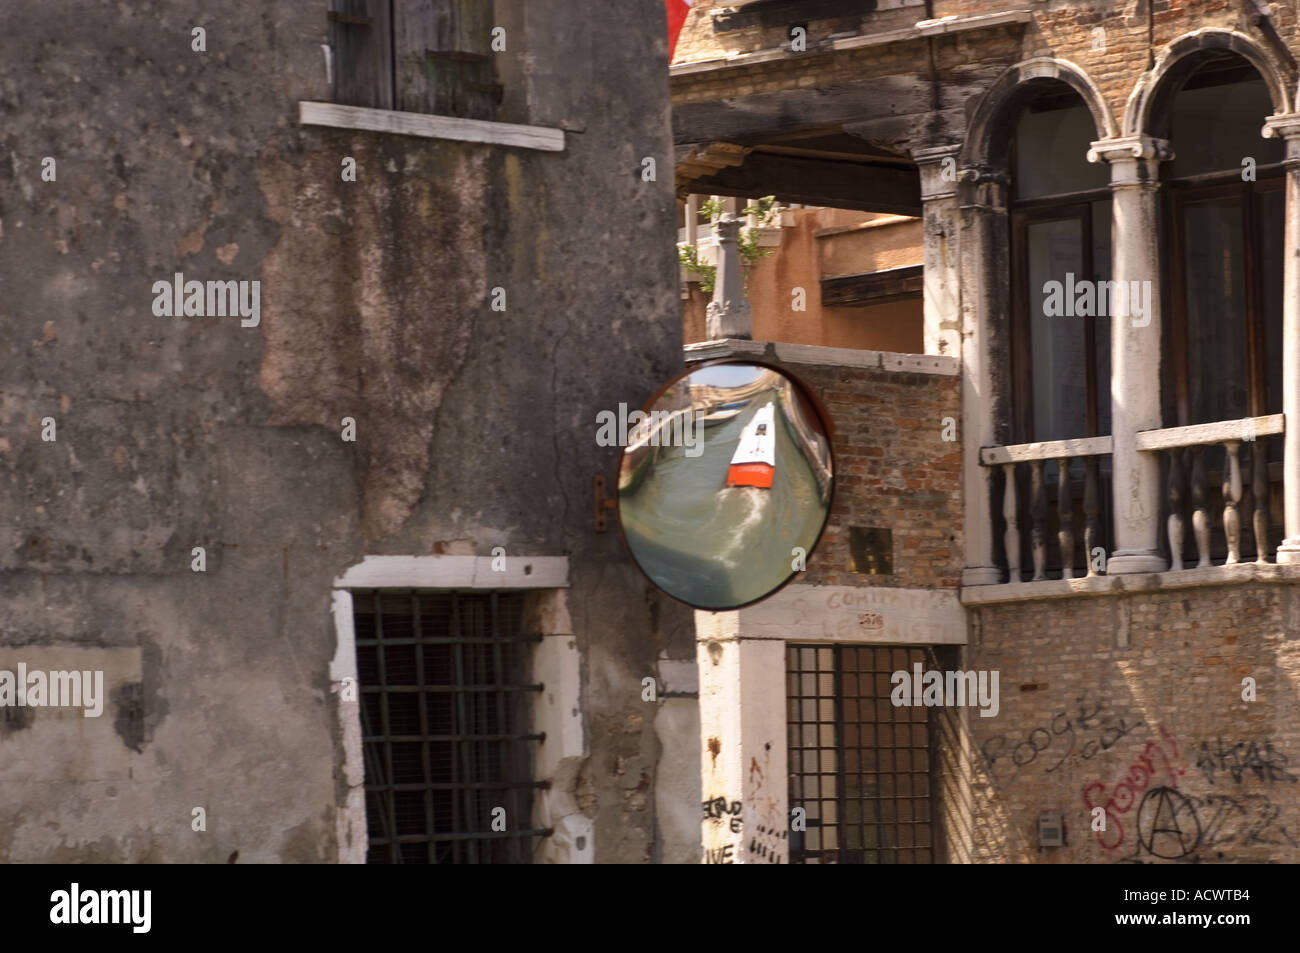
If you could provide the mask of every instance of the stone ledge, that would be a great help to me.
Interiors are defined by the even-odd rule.
[[[1300,584],[1300,565],[1248,563],[1153,573],[1142,573],[1035,582],[1002,583],[993,585],[964,587],[961,591],[961,603],[966,606],[1097,596],[1107,596],[1253,583],[1282,584]]]
[[[961,366],[957,358],[948,355],[908,354],[855,349],[731,339],[686,344],[683,349],[687,363],[723,358],[757,358],[788,364],[873,368],[886,371],[956,376]]]

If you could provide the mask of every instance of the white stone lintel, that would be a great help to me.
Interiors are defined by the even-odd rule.
[[[383,555],[366,556],[360,563],[351,567],[334,581],[335,588],[348,589],[380,588],[477,589],[540,589],[568,587],[568,558],[563,556],[523,556],[507,554],[502,559],[503,571],[493,570],[494,557],[459,555],[431,555],[427,556]]]
[[[778,640],[797,642],[841,642],[907,644],[965,644],[967,640],[966,620],[956,589],[914,589],[866,586],[817,586],[792,584],[764,601],[731,613],[696,612],[698,641],[739,639]]]

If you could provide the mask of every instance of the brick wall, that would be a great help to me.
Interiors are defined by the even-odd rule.
[[[1300,862],[1300,585],[1252,584],[996,605],[972,610],[972,644],[967,648],[966,669],[1000,671],[1000,711],[985,719],[970,711],[970,736],[975,757],[970,818],[975,860],[1010,862]],[[1036,824],[1041,810],[1063,813],[1068,847],[1039,850]],[[1091,807],[1101,807],[1107,829],[1094,832]],[[1255,680],[1256,701],[1243,701],[1243,678]]]
[[[803,583],[821,585],[901,586],[926,588],[958,586],[961,568],[961,475],[959,432],[951,443],[942,440],[945,416],[959,420],[960,392],[956,375],[907,372],[874,368],[794,364],[789,369],[816,391],[833,419],[836,490],[831,516],[821,543],[810,558]],[[893,575],[865,575],[851,571],[848,528],[852,526],[890,528],[893,535]]]

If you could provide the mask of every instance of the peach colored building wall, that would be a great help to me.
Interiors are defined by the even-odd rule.
[[[923,353],[923,315],[921,297],[860,307],[822,306],[821,279],[922,264],[922,225],[918,219],[829,208],[803,208],[788,210],[782,218],[793,223],[781,228],[781,243],[751,268],[747,283],[755,340],[909,353]],[[709,298],[700,291],[698,283],[688,282],[689,295],[683,302],[683,327],[685,344],[705,340],[705,314]],[[803,288],[806,311],[793,310],[795,288]],[[702,240],[709,231],[701,227]]]

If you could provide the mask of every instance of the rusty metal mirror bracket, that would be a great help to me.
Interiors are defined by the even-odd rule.
[[[604,533],[607,529],[607,511],[615,509],[617,502],[616,497],[606,497],[605,491],[606,487],[604,475],[595,475],[593,478],[595,530]]]

